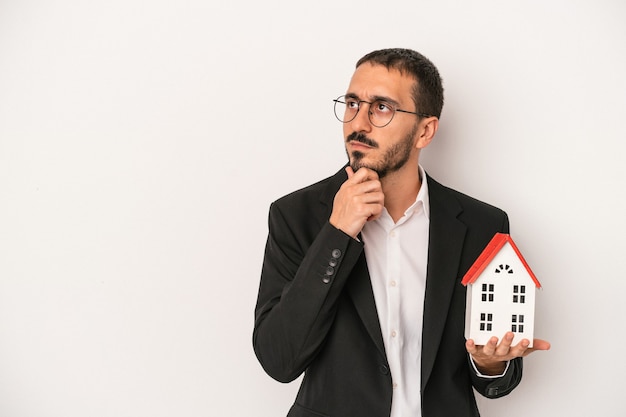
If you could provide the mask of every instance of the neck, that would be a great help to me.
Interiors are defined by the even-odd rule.
[[[398,171],[389,174],[381,180],[382,187],[385,198],[385,207],[395,223],[403,216],[406,211],[415,201],[421,186],[421,180],[419,175],[418,162],[416,159],[414,163],[408,163]]]

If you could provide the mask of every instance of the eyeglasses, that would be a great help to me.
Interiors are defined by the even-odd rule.
[[[343,95],[334,100],[334,113],[337,119],[343,123],[349,123],[355,119],[363,103],[369,104],[369,109],[368,114],[369,120],[373,126],[380,128],[387,126],[392,120],[396,112],[412,114],[422,117],[432,117],[429,114],[408,111],[396,108],[393,103],[380,99],[370,102]]]

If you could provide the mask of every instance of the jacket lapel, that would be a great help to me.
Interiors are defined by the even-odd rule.
[[[365,258],[364,252],[363,252],[354,268],[347,285],[347,289],[353,301],[355,307],[365,327],[380,353],[386,358],[383,338],[376,306],[370,277]]]
[[[466,231],[466,226],[456,218],[461,213],[462,208],[456,199],[451,196],[444,187],[428,176],[430,208],[430,225],[427,276],[423,323],[421,386],[423,391],[432,371],[443,333],[451,300],[455,285]]]

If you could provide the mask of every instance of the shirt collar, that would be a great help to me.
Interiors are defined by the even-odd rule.
[[[429,194],[426,174],[423,168],[418,166],[421,183],[415,202],[405,210],[404,215],[397,223],[399,225],[411,218],[413,214],[422,210],[427,220],[430,220]],[[383,216],[379,219],[388,218],[389,226],[394,224],[385,208],[383,208]]]
[[[430,219],[430,215],[429,196],[428,188],[427,179],[425,171],[421,165],[418,166],[421,184],[416,200],[410,207],[406,210],[405,215],[413,214],[421,206],[427,219]]]
[[[420,164],[418,167],[421,181],[421,186],[417,196],[417,201],[419,202],[421,201],[423,206],[424,212],[427,218],[430,219],[430,212],[429,195],[427,179],[426,172]]]
[[[406,221],[417,211],[423,210],[423,212],[427,220],[430,220],[429,194],[426,173],[420,164],[418,167],[421,184],[416,199],[412,205],[405,210],[404,215],[398,222],[397,225],[403,224]],[[388,228],[394,227],[394,223],[387,211],[387,210],[384,206],[383,209],[382,216],[375,220],[375,222],[385,226],[382,226]]]

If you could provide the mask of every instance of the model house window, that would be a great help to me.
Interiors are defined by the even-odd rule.
[[[480,330],[483,331],[490,331],[492,330],[493,318],[493,314],[489,313],[481,313],[480,320]]]
[[[523,333],[524,331],[524,315],[514,315],[516,314],[512,315],[512,320],[511,331],[514,332],[519,333]]]
[[[501,264],[497,267],[496,268],[495,273],[501,273],[505,272],[511,274],[513,273],[513,270],[511,266],[507,264],[505,265]]]
[[[493,302],[494,300],[494,284],[482,284],[482,301],[485,302]]]
[[[526,287],[525,285],[514,285],[513,288],[513,303],[525,303],[525,299]]]

